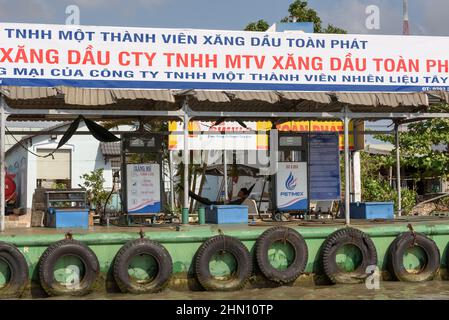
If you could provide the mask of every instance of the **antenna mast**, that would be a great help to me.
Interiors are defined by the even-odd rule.
[[[409,21],[408,12],[408,0],[403,0],[403,35],[410,35]]]

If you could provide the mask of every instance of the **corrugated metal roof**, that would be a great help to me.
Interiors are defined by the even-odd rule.
[[[429,106],[427,94],[423,93],[400,93],[396,94],[390,93],[379,93],[379,101],[380,105],[385,106],[413,106],[417,107],[422,106]]]
[[[66,104],[71,105],[95,106],[108,105],[115,103],[115,101],[112,95],[111,90],[97,89],[88,89],[72,87],[62,87],[61,90],[64,95],[64,100]]]
[[[353,105],[357,105],[362,106],[366,105],[377,106],[379,105],[379,101],[378,96],[374,93],[360,93],[354,94],[345,92],[341,93],[340,92],[335,94],[338,101],[344,104]]]
[[[319,92],[293,92],[283,91],[277,93],[283,98],[287,100],[299,100],[314,101],[314,102],[326,104],[331,103],[331,97],[329,93]]]
[[[25,99],[29,100],[34,99],[39,99],[57,96],[59,93],[56,88],[48,87],[28,87],[6,86],[1,86],[2,90],[4,91],[6,95],[9,99],[18,100]]]
[[[428,95],[429,101],[436,103],[443,102],[449,103],[449,92],[445,91],[427,91],[426,94]]]
[[[249,91],[190,90],[179,92],[172,90],[132,90],[110,89],[93,89],[69,87],[48,88],[32,87],[0,87],[5,91],[8,104],[13,108],[55,108],[106,109],[149,110],[180,109],[185,96],[189,96],[189,105],[192,109],[200,111],[245,111],[249,112],[272,111],[300,112],[305,111],[340,111],[343,105],[348,105],[354,111],[404,111],[413,112],[425,109],[429,104],[427,93],[361,93],[335,92]],[[434,93],[440,96],[442,100],[449,101],[448,92]]]
[[[39,87],[14,87],[0,86],[5,95],[8,104],[11,108],[50,109],[115,109],[138,110],[175,110],[179,109],[179,104],[176,100],[176,96],[169,90],[130,90],[94,89],[71,87],[41,88]]]
[[[112,94],[116,99],[133,100],[142,99],[140,100],[145,100],[162,101],[171,103],[175,103],[175,98],[170,90],[110,90]]]
[[[100,148],[103,155],[106,156],[119,156],[121,153],[121,142],[101,142],[100,144]]]
[[[231,101],[230,97],[227,95],[222,91],[210,91],[200,90],[196,90],[193,92],[195,100],[199,102],[203,102],[222,103],[226,103]]]
[[[280,101],[280,97],[279,96],[276,92],[272,91],[225,91],[226,95],[230,96],[232,100],[253,101],[259,101],[266,102],[272,104],[278,103]]]
[[[355,93],[339,92],[335,94],[339,102],[346,104],[360,106],[385,106],[394,108],[402,106],[416,107],[421,106],[427,106],[428,104],[427,95],[424,93]]]

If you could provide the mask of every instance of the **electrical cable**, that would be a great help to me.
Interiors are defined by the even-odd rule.
[[[17,139],[10,131],[8,128],[9,127],[5,127],[6,130],[12,137],[17,143],[19,145],[28,152],[32,154],[37,157],[44,158],[50,157],[51,156],[54,161],[54,152],[58,149],[54,149],[53,151],[46,155],[40,155],[30,150],[25,146],[24,146],[22,142]]]

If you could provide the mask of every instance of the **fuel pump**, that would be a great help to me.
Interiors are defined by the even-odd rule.
[[[158,214],[160,214],[164,205],[163,189],[164,190],[162,167],[162,135],[153,134],[148,132],[133,132],[122,135],[122,169],[122,197],[124,200],[124,208],[128,225],[131,223],[131,219],[140,216],[149,216],[153,222]]]
[[[309,187],[308,180],[308,135],[303,133],[291,132],[278,132],[278,159],[277,170],[272,180],[273,200],[273,219],[277,221],[281,221],[285,219],[287,215],[296,215],[303,214],[308,210],[309,206],[308,191]]]

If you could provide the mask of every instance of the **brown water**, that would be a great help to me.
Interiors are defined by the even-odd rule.
[[[81,299],[96,300],[208,300],[319,300],[339,300],[343,299],[354,300],[407,300],[411,299],[416,300],[449,299],[449,281],[434,281],[419,283],[409,283],[388,281],[380,282],[380,289],[367,289],[364,284],[350,285],[318,286],[303,286],[253,289],[249,289],[233,292],[217,292],[179,291],[167,289],[160,293],[154,294],[137,295],[125,294],[92,294],[84,297]],[[62,299],[60,298],[46,298],[49,299]]]

